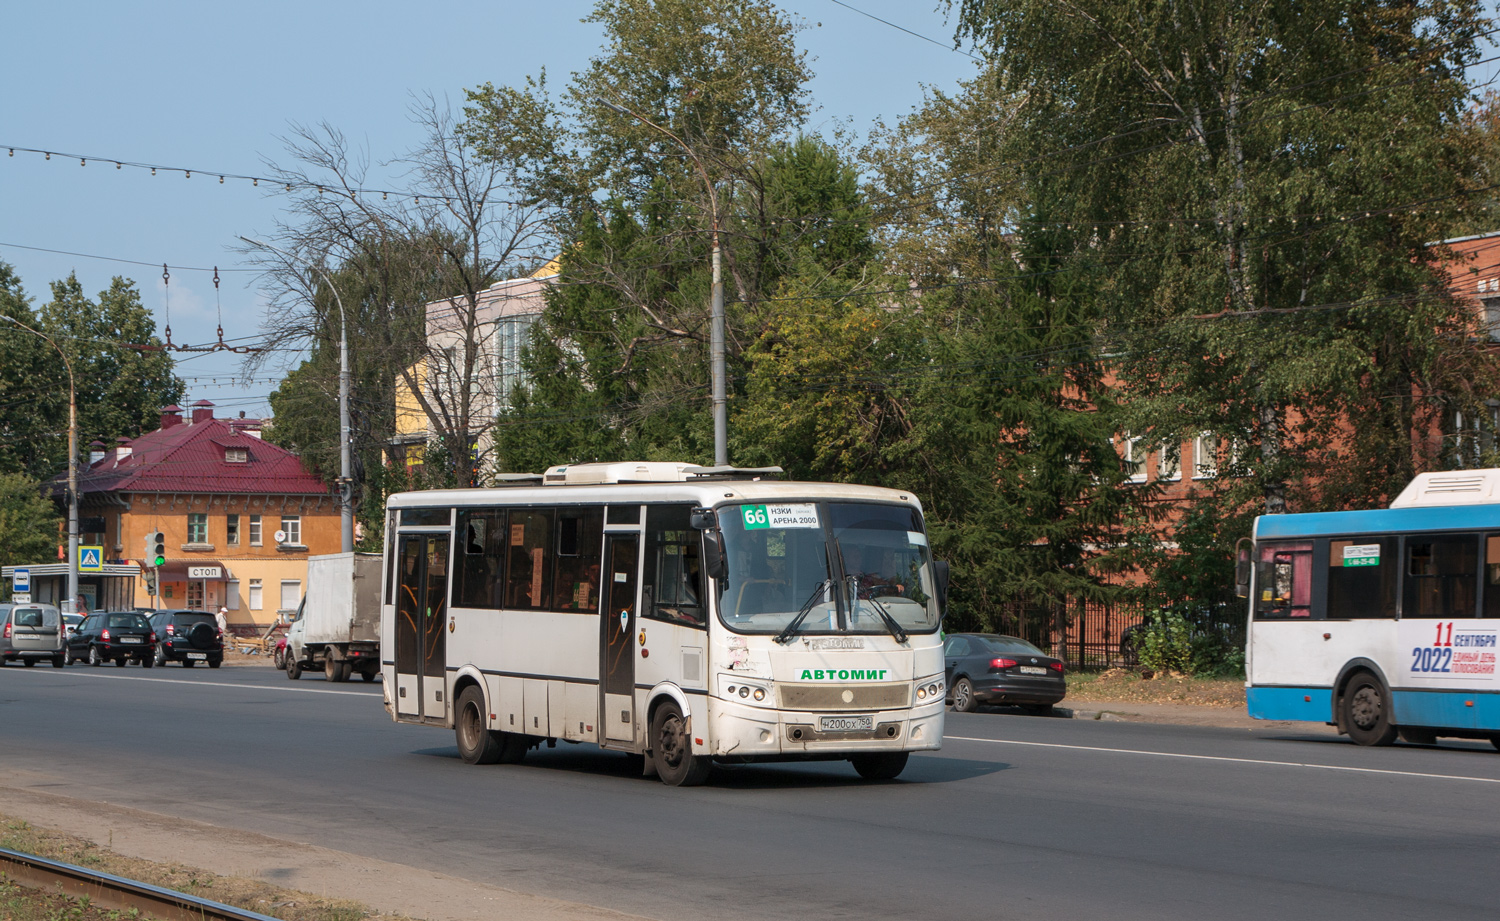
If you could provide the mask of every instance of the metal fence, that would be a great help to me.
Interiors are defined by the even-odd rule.
[[[1207,601],[1180,602],[1164,605],[1122,604],[1074,600],[1061,604],[1037,604],[1019,600],[1003,604],[995,631],[1021,637],[1065,661],[1070,669],[1101,669],[1113,667],[1130,667],[1136,664],[1136,638],[1146,624],[1167,610],[1182,613],[1194,634],[1210,633],[1223,639],[1227,645],[1243,647],[1245,638],[1245,603],[1232,597]]]

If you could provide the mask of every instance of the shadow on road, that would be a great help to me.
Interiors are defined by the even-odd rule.
[[[874,784],[949,783],[968,780],[1010,769],[1010,763],[945,757],[937,754],[919,753],[913,756],[903,774],[894,781],[872,781],[861,778],[847,761],[780,762],[757,764],[716,764],[706,786],[750,790],[764,789],[867,787]],[[561,745],[554,749],[543,748],[530,751],[519,769],[536,769],[657,782],[654,778],[642,778],[642,758],[600,749],[591,744]],[[413,750],[413,754],[458,761],[457,747],[449,746]]]
[[[1455,738],[1440,738],[1435,744],[1424,744],[1399,741],[1383,749],[1397,751],[1444,751],[1493,756],[1497,754],[1495,747],[1487,741]],[[1323,734],[1258,734],[1257,738],[1267,741],[1316,744],[1355,749],[1359,747],[1346,736]]]

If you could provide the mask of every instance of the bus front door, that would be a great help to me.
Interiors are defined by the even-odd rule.
[[[633,639],[635,631],[639,557],[639,537],[610,535],[606,551],[605,585],[602,594],[601,647],[601,682],[602,704],[601,720],[606,740],[634,742],[635,738],[634,717],[635,646]]]
[[[399,577],[396,608],[395,653],[397,687],[396,702],[398,716],[419,718],[440,722],[445,720],[447,581],[449,537],[440,535],[401,535],[399,549]]]

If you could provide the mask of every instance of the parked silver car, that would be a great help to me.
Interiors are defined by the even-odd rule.
[[[59,608],[46,604],[0,604],[0,664],[19,660],[29,667],[35,665],[38,660],[49,659],[55,667],[63,667],[64,630]]]

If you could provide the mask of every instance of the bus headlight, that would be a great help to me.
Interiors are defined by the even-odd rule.
[[[719,696],[727,700],[765,707],[775,706],[770,699],[768,688],[756,682],[745,681],[731,675],[725,675],[720,678],[719,686],[720,690]]]
[[[946,688],[944,678],[933,676],[915,681],[914,697],[917,702],[925,703],[943,699]]]

